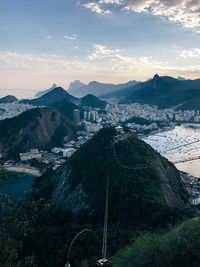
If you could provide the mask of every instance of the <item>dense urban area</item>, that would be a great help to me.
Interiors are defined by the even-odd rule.
[[[7,168],[15,167],[33,170],[35,167],[39,168],[41,172],[45,171],[47,166],[51,166],[55,170],[65,162],[67,158],[71,156],[79,147],[93,137],[93,135],[101,129],[109,125],[115,127],[119,132],[123,132],[123,128],[124,126],[133,131],[138,133],[141,138],[146,134],[151,134],[166,130],[173,129],[177,124],[187,122],[198,123],[200,120],[200,115],[199,111],[193,110],[187,110],[183,111],[170,108],[168,109],[160,109],[156,106],[144,105],[138,103],[128,104],[118,104],[115,99],[110,99],[104,110],[96,108],[88,108],[84,111],[83,118],[81,120],[80,110],[76,108],[73,112],[73,121],[79,126],[79,130],[76,134],[75,139],[64,142],[62,147],[54,147],[49,151],[45,151],[35,148],[20,154],[20,161],[16,162],[11,159],[4,162],[3,166]],[[17,101],[16,102],[4,104],[0,104],[0,119],[3,120],[7,118],[11,118],[17,116],[25,111],[36,107],[29,104],[24,104]],[[199,191],[195,187],[192,192],[194,198],[199,199],[200,195]],[[196,184],[200,183],[190,175],[188,178],[190,183]]]
[[[36,148],[21,154],[20,155],[21,162],[25,162],[32,159],[36,159],[46,164],[50,163],[50,162],[54,164],[53,168],[55,169],[63,163],[64,159],[71,156],[76,150],[93,136],[97,132],[102,128],[109,125],[116,127],[119,131],[121,126],[125,126],[132,130],[142,134],[148,133],[154,131],[158,131],[162,128],[169,129],[173,128],[177,123],[184,122],[189,122],[198,123],[200,120],[200,112],[195,110],[187,110],[183,111],[171,109],[160,109],[156,106],[142,105],[138,103],[128,104],[119,104],[114,100],[109,100],[109,104],[107,104],[105,110],[90,108],[86,111],[84,111],[84,118],[80,120],[80,111],[76,108],[73,113],[73,121],[79,125],[80,129],[77,133],[76,139],[63,144],[63,147],[55,147],[51,149],[51,152],[44,151],[40,151]],[[16,102],[4,104],[0,104],[0,120],[17,116],[25,111],[36,107],[29,104],[20,103],[16,101]],[[13,162],[11,159],[4,164],[7,166]]]

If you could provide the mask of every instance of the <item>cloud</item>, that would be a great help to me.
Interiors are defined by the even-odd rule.
[[[92,11],[93,12],[94,12],[101,15],[106,15],[111,14],[113,13],[109,10],[103,10],[99,4],[92,2],[88,3],[87,3],[83,5],[84,7]]]
[[[145,56],[137,58],[136,57],[132,57],[124,56],[122,53],[125,51],[118,49],[110,49],[105,46],[97,44],[95,44],[93,48],[94,48],[92,52],[88,55],[88,59],[90,60],[94,60],[103,62],[106,66],[110,66],[114,70],[120,70],[139,71],[142,73],[146,72],[149,73],[149,71],[156,71],[157,69],[162,70],[166,68],[168,63],[164,62],[159,62]]]
[[[102,4],[114,4],[119,5],[123,4],[123,0],[100,0],[99,3]]]
[[[181,51],[181,53],[179,55],[178,59],[194,59],[199,60],[200,58],[200,49],[198,48],[194,48],[196,49],[186,50]]]
[[[121,51],[119,49],[115,49],[113,50],[106,48],[106,46],[101,45],[97,44],[95,45],[94,46],[94,50],[88,57],[88,59],[92,60],[95,59],[103,59],[107,58],[108,60],[108,58],[113,60],[117,59],[119,59],[117,58],[121,56],[117,54]]]
[[[147,56],[136,57],[128,56],[124,55],[125,51],[118,49],[111,49],[103,45],[95,44],[93,47],[93,51],[88,55],[88,59],[95,62],[95,65],[104,67],[105,72],[108,71],[109,75],[119,77],[124,80],[125,78],[130,79],[144,80],[152,77],[155,73],[159,73],[161,75],[167,75],[177,77],[181,75],[185,77],[194,78],[199,78],[200,72],[200,66],[199,62],[200,56],[200,49],[188,50],[184,50],[180,52],[176,60],[176,57],[173,62],[160,61],[156,60],[151,57]]]
[[[180,23],[183,27],[192,29],[196,32],[200,32],[200,15],[199,17],[200,9],[200,0],[99,0],[99,3],[104,4],[111,4],[120,5],[122,10],[133,11],[139,13],[143,12],[144,13],[149,13],[156,16],[163,16],[174,22]]]
[[[64,39],[73,40],[77,40],[77,35],[75,34],[71,34],[73,35],[66,35],[63,37]]]
[[[7,89],[10,88],[48,88],[49,83],[57,82],[58,83],[65,87],[72,81],[79,79],[86,83],[92,80],[95,80],[106,83],[120,83],[135,79],[140,80],[145,80],[151,77],[156,73],[159,73],[160,75],[181,76],[192,78],[199,78],[200,72],[200,66],[199,62],[200,54],[200,49],[186,50],[181,51],[177,59],[175,58],[173,62],[158,61],[151,57],[144,55],[139,57],[129,56],[126,55],[126,51],[116,48],[109,47],[101,44],[95,44],[89,54],[85,55],[85,59],[76,57],[70,60],[65,57],[55,55],[39,54],[24,54],[12,51],[0,52],[1,88]]]
[[[77,69],[82,68],[82,66],[80,62],[74,61],[70,61],[66,60],[61,57],[54,55],[47,55],[39,54],[41,55],[27,54],[21,54],[16,52],[12,52],[8,51],[9,52],[0,52],[0,67],[4,67],[8,69],[16,69],[26,71],[36,71],[34,72],[43,71],[59,71],[64,69],[64,70],[72,68]]]

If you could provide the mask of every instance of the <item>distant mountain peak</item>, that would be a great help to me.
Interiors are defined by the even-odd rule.
[[[76,95],[76,92],[80,90],[85,86],[87,85],[83,83],[79,80],[75,80],[74,82],[70,83],[68,90],[70,93],[73,92],[74,92],[74,95]]]
[[[70,86],[68,92],[72,95],[80,98],[85,96],[89,94],[92,94],[98,97],[109,94],[122,89],[128,88],[128,87],[136,85],[139,82],[133,81],[129,81],[128,83],[120,84],[115,84],[103,83],[95,81],[92,81],[88,83],[88,85],[82,83],[78,80],[70,84]]]
[[[40,97],[51,91],[57,87],[58,87],[56,83],[54,83],[51,87],[51,88],[41,91],[40,91],[35,94],[35,97],[39,98]]]
[[[30,100],[26,100],[26,99],[21,102],[24,103],[28,103],[37,106],[48,106],[54,103],[61,101],[66,98],[67,99],[70,101],[74,100],[75,98],[72,96],[65,90],[61,87],[57,87],[43,95],[39,98],[34,99]]]
[[[10,95],[7,95],[7,96],[0,98],[0,103],[11,103],[19,100],[14,96]]]
[[[153,78],[155,80],[159,79],[161,77],[157,74],[155,74]]]

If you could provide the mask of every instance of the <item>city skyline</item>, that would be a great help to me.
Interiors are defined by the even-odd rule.
[[[177,1],[135,0],[83,0],[79,1],[73,0],[57,0],[30,1],[20,0],[16,2],[10,0],[2,0],[0,4],[0,21],[1,25],[0,34],[0,97],[6,94],[3,92],[11,92],[18,97],[33,96],[36,91],[47,89],[54,83],[67,89],[70,83],[77,79],[85,83],[95,80],[104,83],[122,83],[132,80],[144,81],[150,78],[156,73],[160,75],[169,75],[175,77],[182,76],[186,78],[195,79],[200,77],[200,68],[199,64],[200,52],[199,44],[200,38],[200,20],[198,14],[200,5],[197,1],[181,0]]]

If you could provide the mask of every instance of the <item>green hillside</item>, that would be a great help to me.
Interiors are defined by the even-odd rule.
[[[57,145],[61,145],[64,137],[67,136],[70,138],[73,137],[76,130],[76,127],[73,122],[62,116],[58,111],[48,108],[35,108],[37,109],[32,109],[25,112],[16,117],[10,119],[6,119],[0,122],[0,142],[2,145],[2,153],[4,157],[17,158],[19,157],[19,153],[25,152],[32,148],[38,148],[43,149],[50,148]]]
[[[200,248],[200,217],[196,217],[196,218],[189,220],[173,229],[170,231],[163,233],[147,233],[142,235],[138,238],[134,240],[132,244],[119,252],[113,259],[113,267],[150,267],[154,266],[161,267],[184,267],[188,266],[195,267],[199,266],[200,258],[199,250]]]
[[[111,207],[109,218],[111,223],[117,223],[121,225],[137,225],[142,227],[159,225],[164,225],[175,219],[177,214],[177,209],[181,209],[187,201],[188,197],[180,178],[180,174],[173,165],[163,158],[144,142],[140,140],[134,135],[130,134],[123,140],[114,145],[112,141],[116,133],[115,128],[107,128],[102,130],[91,140],[84,145],[51,177],[41,178],[37,186],[47,192],[47,188],[51,188],[49,195],[52,206],[57,210],[68,211],[73,213],[77,216],[84,216],[84,220],[93,223],[98,223],[102,220],[104,211],[105,191],[107,180],[108,178],[110,183],[109,196]],[[78,196],[78,200],[74,203],[71,202]],[[65,183],[64,187],[58,186]],[[137,167],[145,167],[141,169],[137,169]]]
[[[146,82],[137,84],[138,85],[125,89],[127,90],[115,96],[120,98],[122,103],[130,103],[137,102],[143,104],[157,105],[160,108],[168,108],[173,106],[177,106],[179,105],[178,109],[200,109],[200,79],[194,80],[186,80],[182,81],[166,76],[161,77],[155,74],[154,78]]]
[[[89,94],[87,95],[82,98],[81,97],[81,102],[82,106],[84,106],[96,108],[104,109],[106,105],[106,102],[101,100],[95,96],[91,94]]]

